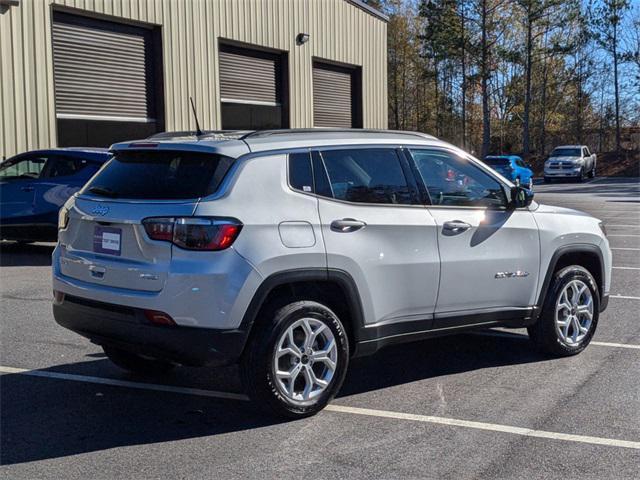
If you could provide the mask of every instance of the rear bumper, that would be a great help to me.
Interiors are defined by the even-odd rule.
[[[66,295],[62,301],[54,302],[53,308],[54,318],[58,324],[87,338],[96,344],[110,346],[134,353],[147,355],[159,359],[190,366],[217,366],[231,364],[237,362],[244,348],[248,332],[237,329],[214,329],[179,326],[159,326],[151,324],[144,315],[142,309],[103,303],[79,297]]]

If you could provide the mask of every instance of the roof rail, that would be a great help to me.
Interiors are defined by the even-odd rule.
[[[380,129],[368,129],[346,128],[301,128],[297,129],[288,129],[258,130],[248,132],[239,139],[244,140],[250,138],[257,138],[275,135],[307,134],[312,133],[317,133],[319,134],[326,133],[379,134],[392,134],[414,136],[430,139],[436,139],[436,137],[425,133],[413,131],[388,130]]]
[[[198,139],[238,139],[251,132],[247,130],[206,130],[208,131],[203,131],[201,135],[197,135],[195,131],[186,131],[164,132],[156,133],[146,138],[150,140],[166,140],[178,138],[195,137]]]

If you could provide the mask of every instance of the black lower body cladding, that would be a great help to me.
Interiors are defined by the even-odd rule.
[[[54,302],[53,308],[54,318],[58,324],[79,334],[102,346],[112,347],[174,363],[192,366],[217,366],[231,364],[237,362],[243,350],[247,337],[247,332],[240,330],[229,330],[174,326],[166,326],[154,325],[149,322],[141,309],[119,306],[66,295],[63,300]]]

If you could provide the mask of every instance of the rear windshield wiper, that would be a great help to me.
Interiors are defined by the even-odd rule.
[[[102,196],[113,197],[111,198],[117,197],[117,193],[110,189],[106,187],[97,186],[93,186],[88,189],[89,192],[98,195]]]

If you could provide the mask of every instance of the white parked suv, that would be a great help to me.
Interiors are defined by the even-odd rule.
[[[595,331],[600,312],[606,307],[611,278],[611,253],[601,222],[583,212],[533,203],[531,192],[515,185],[465,152],[428,135],[410,132],[351,130],[287,130],[177,137],[166,135],[112,146],[114,157],[60,212],[59,241],[53,255],[54,316],[57,322],[101,345],[112,362],[135,373],[158,373],[177,365],[218,365],[239,362],[247,392],[256,402],[284,415],[295,417],[313,414],[323,408],[340,389],[351,357],[370,354],[387,345],[489,327],[527,327],[534,343],[552,355],[573,355],[586,348]]]
[[[596,176],[597,159],[596,154],[592,154],[586,145],[569,145],[556,147],[545,162],[544,167],[544,180],[547,184],[555,178],[572,178],[581,183],[586,177],[593,178]]]

